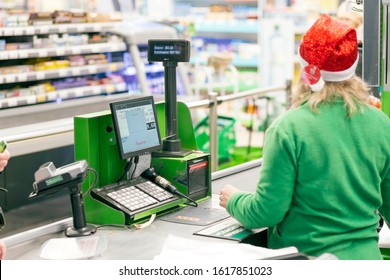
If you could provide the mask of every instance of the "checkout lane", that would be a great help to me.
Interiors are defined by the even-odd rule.
[[[139,230],[135,229],[127,229],[112,227],[107,227],[99,228],[96,234],[102,235],[106,242],[107,248],[98,256],[93,259],[112,259],[143,260],[152,259],[160,253],[165,241],[169,235],[201,241],[226,242],[237,242],[194,235],[192,234],[206,227],[200,226],[183,224],[165,221],[160,217],[147,227]],[[7,246],[7,259],[12,260],[32,260],[40,259],[42,245],[50,239],[65,238],[64,230],[72,224],[72,218],[68,218],[63,220],[7,237],[3,239]],[[200,207],[220,208],[218,204],[218,196],[216,195],[223,186],[228,183],[236,185],[245,191],[252,191],[256,188],[256,184],[260,174],[261,159],[259,159],[223,170],[212,173],[212,198],[200,203]]]
[[[124,260],[149,260],[160,254],[168,237],[173,235],[179,238],[183,238],[190,239],[194,241],[236,243],[236,241],[212,238],[194,235],[194,233],[206,227],[204,226],[188,225],[164,221],[163,216],[158,218],[149,226],[140,230],[109,227],[98,228],[97,234],[102,235],[106,238],[107,244],[107,248],[99,255],[93,258],[103,260],[107,259]],[[68,218],[29,230],[24,232],[9,236],[3,239],[7,246],[7,260],[39,260],[40,256],[42,245],[50,239],[65,238],[64,230],[68,227],[72,225],[72,218]],[[260,174],[262,159],[258,159],[250,162],[212,173],[212,198],[201,203],[200,207],[211,207],[220,208],[218,204],[218,192],[227,183],[239,186],[244,191],[251,192],[255,190]],[[390,230],[385,226],[380,233],[380,243],[382,247],[388,248],[390,245]],[[184,209],[192,209],[188,207]]]

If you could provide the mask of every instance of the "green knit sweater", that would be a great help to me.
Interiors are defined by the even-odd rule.
[[[260,177],[256,192],[251,194],[241,192],[233,194],[227,205],[227,211],[247,228],[269,227],[269,237],[268,244],[270,248],[279,248],[289,246],[296,246],[298,250],[312,256],[317,256],[325,252],[332,253],[342,259],[382,259],[377,244],[378,209],[389,225],[390,219],[390,119],[381,111],[370,106],[365,107],[363,112],[347,118],[341,99],[334,104],[321,104],[319,113],[312,113],[306,104],[296,109],[288,111],[274,121],[267,131]]]

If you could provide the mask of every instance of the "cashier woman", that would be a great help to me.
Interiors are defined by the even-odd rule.
[[[8,163],[8,161],[10,158],[10,154],[8,150],[7,149],[0,153],[0,173],[2,172]],[[4,259],[6,252],[6,248],[4,243],[0,240],[0,260]]]
[[[340,259],[382,259],[378,244],[378,236],[377,229],[380,218],[378,212],[382,215],[386,223],[390,225],[390,119],[382,111],[368,104],[369,92],[366,86],[355,74],[355,69],[358,59],[358,49],[355,29],[326,15],[321,15],[305,34],[299,47],[299,53],[302,69],[302,77],[298,91],[294,94],[292,108],[276,119],[267,131],[260,177],[255,194],[244,193],[231,185],[226,185],[220,192],[220,205],[226,208],[231,215],[248,228],[268,227],[268,248],[277,248],[295,246],[301,252],[314,257],[327,253],[333,254]]]

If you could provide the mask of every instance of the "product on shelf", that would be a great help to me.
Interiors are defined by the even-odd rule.
[[[108,39],[109,37],[99,34],[94,34],[89,38],[88,42],[91,43],[104,43],[108,42]]]
[[[71,56],[69,57],[70,65],[71,67],[82,66],[86,64],[86,61],[84,56],[80,55],[74,55],[76,56]]]
[[[68,11],[64,11],[58,10],[52,14],[53,18],[53,22],[56,24],[58,24],[71,23],[72,17],[72,13]]]
[[[3,26],[10,27],[15,27],[26,26],[30,23],[28,23],[29,19],[29,13],[23,10],[9,10],[6,15],[4,19]]]
[[[30,13],[29,20],[29,24],[32,25],[40,26],[43,25],[52,25],[53,23],[53,13],[47,12],[32,12],[34,13]]]
[[[3,75],[12,74],[23,73],[33,71],[34,68],[33,65],[17,65],[19,66],[14,66],[0,67],[0,74]]]
[[[83,23],[87,22],[87,13],[85,12],[72,12],[71,15],[72,13],[71,19],[71,23]]]
[[[105,55],[103,54],[93,54],[89,55],[85,55],[84,57],[88,65],[89,64],[91,65],[96,64],[103,64],[107,63],[107,60]]]
[[[52,83],[55,89],[58,90],[70,88],[81,87],[86,86],[88,85],[87,78],[83,77],[77,77],[75,78],[67,78],[64,80],[55,81]]]
[[[119,13],[103,13],[89,12],[87,15],[87,22],[108,22],[121,21],[122,19],[122,15]]]

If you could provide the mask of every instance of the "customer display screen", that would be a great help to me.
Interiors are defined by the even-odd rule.
[[[162,62],[166,61],[183,62],[188,62],[190,59],[190,43],[188,40],[180,39],[167,39],[163,40],[155,39],[149,39],[148,42],[148,60],[152,62]]]
[[[162,144],[159,130],[153,96],[146,96],[148,97],[143,97],[110,103],[115,133],[121,159],[124,159],[140,155],[162,149]]]

